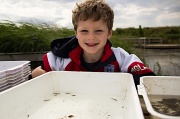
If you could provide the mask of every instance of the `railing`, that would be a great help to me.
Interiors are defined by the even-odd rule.
[[[47,52],[34,52],[30,53],[32,52],[28,52],[26,53],[0,53],[0,61],[25,61],[23,60],[32,61],[42,61],[42,59],[43,55]]]
[[[180,44],[163,44],[162,40],[163,41],[161,37],[141,37],[139,38],[122,38],[122,40],[126,40],[130,41],[133,45],[134,47],[139,48],[163,48],[161,49],[165,48],[167,49],[168,48],[180,48]]]

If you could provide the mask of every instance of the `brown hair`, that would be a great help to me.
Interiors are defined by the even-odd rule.
[[[85,2],[78,4],[76,4],[76,8],[72,11],[73,15],[72,13],[72,22],[74,26],[74,30],[77,30],[77,27],[78,21],[82,20],[85,21],[88,19],[92,19],[91,18],[95,21],[97,21],[101,19],[105,22],[106,22],[109,30],[112,30],[114,18],[114,13],[110,6],[106,3],[105,2],[104,0],[86,0]]]

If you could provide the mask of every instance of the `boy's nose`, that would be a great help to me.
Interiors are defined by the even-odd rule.
[[[89,33],[88,36],[88,40],[94,40],[95,36],[95,34],[93,33]]]

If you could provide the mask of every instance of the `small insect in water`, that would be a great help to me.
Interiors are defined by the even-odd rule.
[[[54,96],[60,95],[60,93],[54,93],[53,92]]]
[[[76,96],[76,95],[69,93],[64,93],[66,94],[70,94],[72,96]]]
[[[115,101],[116,101],[118,100],[114,98],[110,98],[113,99]]]
[[[44,102],[52,100],[50,99],[45,99]]]
[[[71,118],[75,117],[72,115],[67,116],[70,118]]]

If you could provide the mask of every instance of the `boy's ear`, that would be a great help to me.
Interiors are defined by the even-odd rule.
[[[77,31],[75,29],[74,31],[75,35],[77,35]]]
[[[111,29],[108,33],[108,39],[110,39],[112,35],[112,31],[113,32]]]

